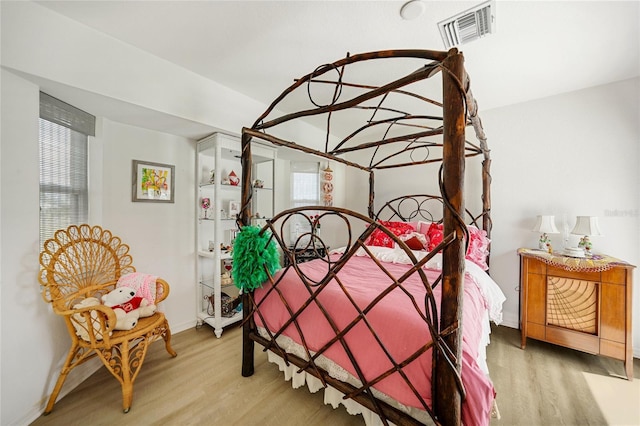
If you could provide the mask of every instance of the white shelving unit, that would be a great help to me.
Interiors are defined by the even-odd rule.
[[[205,323],[213,327],[216,337],[221,337],[224,328],[238,322],[243,318],[241,310],[230,317],[222,315],[221,296],[223,292],[232,297],[238,296],[238,291],[232,283],[223,285],[221,276],[225,271],[225,265],[232,265],[232,254],[221,250],[221,245],[227,246],[232,243],[233,233],[237,228],[234,215],[229,214],[230,205],[233,201],[238,207],[241,202],[241,182],[237,185],[224,184],[223,180],[233,171],[240,179],[242,175],[240,159],[241,145],[239,138],[221,133],[215,133],[197,142],[196,177],[197,181],[196,190],[197,210],[196,219],[196,260],[198,324]],[[253,220],[255,224],[261,226],[266,218],[272,217],[274,209],[273,197],[275,149],[252,144],[252,154],[256,165],[252,173],[253,179],[260,179],[263,183],[263,188],[255,188],[251,212],[258,212],[260,217]],[[205,212],[201,204],[203,198],[209,198],[211,207]],[[214,306],[210,306],[209,295],[215,300]],[[213,181],[211,177],[211,170],[215,171]]]

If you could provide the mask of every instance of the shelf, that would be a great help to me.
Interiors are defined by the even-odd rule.
[[[202,257],[210,258],[214,259],[214,253],[213,251],[203,250],[198,250],[198,255]],[[225,252],[221,252],[220,254],[220,258],[221,260],[225,260],[232,259],[233,258],[231,253]]]
[[[230,317],[220,317],[220,322],[219,327],[223,328],[241,321],[243,316],[241,311]],[[216,328],[216,335],[219,335],[216,327],[215,320],[214,316],[210,315],[205,311],[198,312],[198,318],[205,323],[206,323],[212,327]],[[223,332],[220,330],[220,334]]]
[[[196,227],[196,282],[196,310],[199,322],[204,322],[212,326],[217,337],[221,337],[223,327],[242,320],[242,313],[229,318],[223,317],[219,311],[210,316],[207,311],[213,312],[202,302],[211,294],[217,299],[224,292],[230,295],[237,295],[238,291],[233,282],[222,284],[224,274],[232,264],[232,253],[223,252],[219,247],[229,245],[237,230],[237,215],[227,215],[230,206],[230,202],[241,203],[242,182],[233,186],[225,177],[233,171],[236,175],[242,169],[240,160],[241,142],[237,136],[221,133],[215,133],[198,141],[196,145],[196,174],[194,190],[199,202],[205,197],[210,198],[211,207],[208,211],[207,218],[200,204],[196,205],[195,217]],[[254,215],[258,212],[262,215],[272,217],[274,213],[274,192],[276,150],[270,147],[253,144],[252,149],[254,164],[251,174],[253,178],[247,184],[262,181],[263,187],[253,188],[250,208]],[[267,218],[252,218],[253,223],[261,225],[266,222]],[[209,247],[213,247],[214,251],[208,251]]]
[[[209,289],[214,290],[214,280],[215,279],[212,278],[205,280],[200,280],[199,284]],[[225,288],[234,287],[234,285],[233,281],[228,284],[221,284],[221,289]]]
[[[223,183],[219,184],[220,187],[224,187],[224,189],[235,189],[240,190],[242,185],[238,185],[222,184]],[[215,188],[216,184],[214,183],[200,183],[197,185],[201,188],[211,188],[211,189]],[[259,188],[262,189],[268,189],[266,188]],[[268,188],[269,190],[272,188]]]

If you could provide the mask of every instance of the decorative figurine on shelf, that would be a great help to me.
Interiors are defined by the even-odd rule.
[[[589,255],[591,254],[592,244],[589,239],[589,236],[585,236],[581,238],[579,242],[578,247],[584,249],[585,253],[585,254]]]
[[[543,233],[540,237],[539,242],[539,248],[540,250],[549,251],[549,248],[551,244],[551,240],[547,234]]]
[[[201,200],[201,207],[203,208],[204,212],[204,219],[207,219],[208,214],[208,210],[211,206],[210,202],[210,198],[204,197]]]
[[[212,169],[210,172],[209,183],[213,184],[214,182],[215,184],[215,170]]]
[[[238,186],[240,182],[240,180],[238,176],[236,175],[234,171],[231,171],[231,172],[228,177],[231,185],[234,186]]]
[[[254,188],[263,188],[264,186],[264,182],[262,180],[258,179],[257,178],[254,182]]]

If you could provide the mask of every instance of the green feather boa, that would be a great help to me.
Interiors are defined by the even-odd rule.
[[[260,229],[256,226],[244,226],[234,241],[233,250],[233,265],[232,274],[235,286],[243,290],[250,291],[262,286],[262,283],[266,281],[268,277],[265,267],[272,276],[280,267],[279,254],[274,240],[270,239],[271,236],[269,232],[265,232],[260,235]]]

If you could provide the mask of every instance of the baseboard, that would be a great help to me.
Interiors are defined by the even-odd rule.
[[[103,364],[97,358],[88,361],[84,364],[75,368],[68,376],[58,396],[57,401],[63,398],[97,371]],[[24,415],[22,419],[17,420],[15,424],[30,424],[37,419],[43,414],[50,395],[55,385],[59,372],[62,368],[62,364],[55,370],[55,374],[46,395],[30,410]],[[65,357],[62,361],[67,358],[65,353]]]
[[[89,361],[82,365],[75,368],[68,376],[57,398],[58,401],[67,395],[102,367],[104,366],[97,358]],[[43,413],[58,376],[58,374],[62,367],[62,363],[55,371],[55,376],[45,396],[39,401],[20,419],[15,419],[15,424],[30,424],[40,417]],[[172,335],[196,326],[196,320],[183,322],[179,324],[170,324]]]
[[[519,329],[519,317],[514,315],[510,315],[509,313],[503,312],[503,320],[501,324],[500,325],[509,327]]]
[[[197,323],[196,319],[191,321],[187,321],[179,324],[170,324],[172,334],[176,334],[185,330],[196,327]]]

